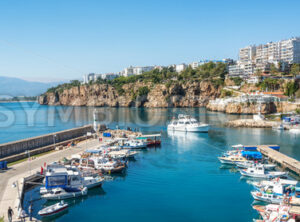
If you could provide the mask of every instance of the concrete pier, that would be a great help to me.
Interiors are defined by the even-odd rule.
[[[284,154],[270,148],[270,146],[278,146],[276,145],[258,145],[257,148],[257,150],[261,152],[264,156],[268,157],[271,161],[272,162],[277,163],[281,168],[290,170],[299,176],[300,176],[300,163],[299,161]]]

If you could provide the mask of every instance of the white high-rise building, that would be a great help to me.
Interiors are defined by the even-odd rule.
[[[237,75],[235,70],[239,70],[239,69],[243,70],[244,75],[249,75],[253,74],[256,70],[265,71],[269,71],[271,64],[275,64],[277,67],[279,63],[291,64],[296,63],[300,63],[300,37],[295,37],[297,38],[292,38],[287,40],[283,40],[278,42],[270,42],[266,44],[262,44],[257,46],[250,46],[240,49],[239,54],[239,62],[238,64],[239,68],[235,67],[229,68],[229,75]]]

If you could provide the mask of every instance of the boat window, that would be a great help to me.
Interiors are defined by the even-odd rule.
[[[173,125],[177,125],[177,121],[175,121],[174,120]]]
[[[184,122],[180,121],[179,120],[179,124],[184,124]]]
[[[187,125],[188,125],[191,123],[189,122],[184,123]]]

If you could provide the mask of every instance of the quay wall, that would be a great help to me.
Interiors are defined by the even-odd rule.
[[[54,141],[55,139],[55,144],[58,145],[68,141],[72,141],[72,139],[84,137],[88,131],[92,133],[93,129],[92,125],[87,125],[85,126],[71,129],[57,132],[39,136],[21,140],[16,141],[2,144],[0,144],[0,159],[2,159],[24,153],[24,152],[28,150],[32,153],[39,153],[33,151],[37,151],[43,147],[48,147],[49,149],[48,150],[52,149],[50,147],[54,148]],[[7,161],[10,162],[12,161]]]

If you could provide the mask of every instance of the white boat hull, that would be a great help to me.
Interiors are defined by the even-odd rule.
[[[262,194],[256,191],[252,191],[251,194],[254,199],[258,201],[267,202],[265,203],[280,204],[283,200],[284,199],[280,196],[277,196],[277,198],[271,197],[266,197]],[[260,194],[262,195],[257,195]]]
[[[169,124],[168,129],[168,130],[173,131],[190,132],[208,132],[210,127],[208,124],[202,124],[204,125],[194,126],[170,126]]]
[[[73,198],[81,196],[87,195],[87,190],[89,189],[85,188],[84,189],[78,192],[67,192],[59,194],[54,194],[54,195],[50,193],[48,193],[42,196],[43,199],[50,200],[60,200]]]
[[[250,173],[245,171],[247,170],[240,170],[241,175],[243,176],[257,178],[267,179],[271,179],[277,177],[285,176],[288,174],[285,172],[276,172],[264,174]]]

